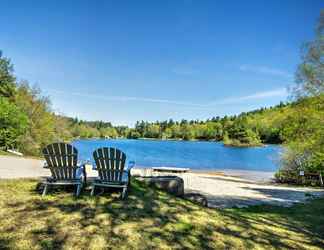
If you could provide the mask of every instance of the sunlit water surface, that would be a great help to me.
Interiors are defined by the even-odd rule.
[[[112,140],[94,139],[92,140],[77,140],[72,143],[78,150],[81,159],[85,160],[92,159],[92,152],[99,147],[115,147],[120,149],[125,152],[129,161],[136,161],[136,166],[147,167],[158,167],[162,166],[173,167],[185,167],[194,170],[228,170],[272,172],[276,171],[278,167],[278,163],[279,155],[282,149],[279,145],[268,145],[264,147],[239,148],[231,147],[226,147],[220,142],[190,141],[170,141],[148,140],[134,140],[122,139]]]

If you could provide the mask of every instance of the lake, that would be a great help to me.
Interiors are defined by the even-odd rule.
[[[136,162],[136,166],[145,167],[158,167],[162,166],[173,167],[186,167],[195,170],[232,170],[253,171],[272,172],[276,171],[281,147],[276,145],[268,145],[264,147],[238,148],[232,147],[226,147],[220,142],[192,141],[172,141],[150,140],[140,140],[118,139],[114,140],[95,139],[91,140],[77,140],[72,143],[78,149],[80,157],[82,160],[92,159],[92,153],[96,148],[105,146],[118,148],[126,153],[128,162],[132,160]]]

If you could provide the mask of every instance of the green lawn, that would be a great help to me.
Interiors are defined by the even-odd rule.
[[[169,195],[161,191],[152,189],[137,181],[133,181],[131,192],[126,200],[121,201],[117,193],[113,194],[106,193],[100,196],[92,197],[86,191],[78,200],[68,192],[63,190],[52,193],[43,199],[37,190],[37,180],[15,180],[9,181],[1,180],[0,185],[0,249],[148,249],[172,249],[176,248],[205,249],[213,248],[220,249],[263,249],[276,248],[319,249],[324,246],[324,199],[315,200],[305,205],[297,205],[291,208],[283,208],[268,206],[260,206],[242,209],[215,210],[201,207],[190,202]]]
[[[8,156],[12,156],[15,155],[6,151],[0,150],[0,155]]]

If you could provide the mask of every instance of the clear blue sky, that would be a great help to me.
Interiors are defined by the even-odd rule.
[[[324,1],[309,0],[261,1],[193,1],[186,0],[152,1],[58,1],[1,1],[1,14],[0,49],[4,54],[12,59],[18,79],[25,79],[34,84],[38,84],[45,94],[50,95],[55,111],[71,116],[91,120],[99,119],[111,121],[115,124],[133,125],[136,120],[189,119],[205,119],[213,116],[238,113],[264,106],[274,105],[287,98],[285,88],[293,82],[296,66],[300,61],[299,54],[302,43],[313,38],[315,25]]]

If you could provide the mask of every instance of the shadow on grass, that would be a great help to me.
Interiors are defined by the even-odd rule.
[[[31,232],[33,240],[38,243],[38,241],[42,249],[59,249],[57,250],[63,249],[64,243],[67,240],[68,236],[64,234],[60,233],[56,226],[57,223],[53,220],[47,218],[45,227],[41,229],[32,230]]]
[[[255,188],[249,187],[243,187],[246,189],[255,191],[273,199],[279,199],[288,202],[293,202],[305,199],[305,195],[312,196],[319,196],[324,194],[323,190],[314,191],[310,192],[314,195],[309,195],[310,193],[300,189],[294,189],[282,187],[283,188],[265,188],[253,187]]]
[[[323,250],[324,244],[324,217],[322,216],[324,211],[324,199],[317,199],[305,204],[298,204],[288,208],[279,206],[267,205],[254,206],[241,209],[237,209],[221,210],[220,212],[228,221],[235,221],[235,224],[248,231],[255,231],[248,238],[252,237],[255,242],[262,243],[264,239],[267,239],[271,246],[282,248],[293,248],[293,246],[285,244],[282,240],[290,240],[294,241],[295,245],[304,244],[311,246],[316,246]],[[295,232],[297,237],[289,239],[287,232]],[[234,234],[234,232],[227,228],[223,233],[229,234]],[[247,237],[240,235],[242,239]],[[277,234],[273,232],[277,230]]]
[[[121,247],[143,249],[168,247],[175,248],[207,249],[214,248],[252,248],[256,244],[281,248],[290,248],[295,247],[283,237],[283,232],[274,229],[279,228],[284,231],[287,237],[292,237],[297,247],[312,244],[319,247],[324,242],[322,233],[324,221],[320,219],[324,208],[324,200],[315,201],[308,207],[301,205],[286,209],[269,206],[261,206],[245,209],[215,210],[200,207],[190,202],[169,195],[146,185],[138,181],[133,181],[129,195],[125,200],[121,200],[118,194],[105,193],[99,196],[91,197],[85,193],[78,199],[72,196],[69,192],[55,191],[45,198],[41,198],[35,188],[35,184],[29,183],[24,191],[25,195],[9,199],[14,193],[8,194],[4,200],[0,195],[0,202],[5,201],[5,208],[11,221],[6,222],[5,214],[0,214],[0,218],[5,224],[0,226],[0,249],[15,248],[21,236],[17,232],[27,232],[22,236],[29,240],[33,246],[44,249],[59,249],[71,247],[87,249],[94,246],[100,248],[100,239],[103,239],[106,247],[113,248]],[[311,218],[306,219],[298,211],[309,214]]]
[[[225,177],[227,178],[220,176],[215,176],[209,177],[205,176],[201,176],[201,178],[205,179],[216,180],[220,180],[228,182],[239,183],[249,184],[262,185],[262,183],[260,183],[250,180],[252,181],[241,179],[234,179],[235,177],[232,179]]]

